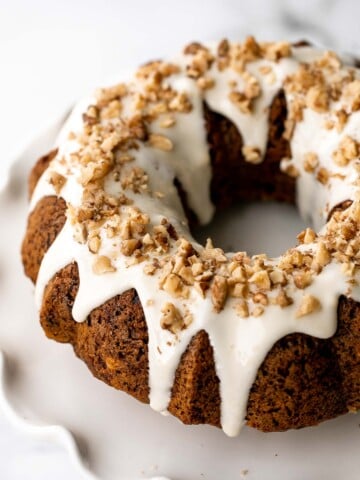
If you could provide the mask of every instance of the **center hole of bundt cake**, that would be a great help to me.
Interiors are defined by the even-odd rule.
[[[230,120],[210,109],[208,105],[204,104],[205,122],[211,162],[212,176],[210,188],[211,199],[217,211],[210,225],[200,228],[193,228],[193,236],[203,244],[209,236],[216,245],[227,251],[247,251],[249,255],[265,253],[271,256],[278,256],[290,247],[297,244],[297,234],[306,227],[294,205],[296,185],[295,179],[281,171],[280,166],[281,158],[291,158],[290,144],[284,135],[285,121],[287,117],[287,107],[284,92],[280,91],[273,101],[269,111],[267,147],[261,162],[256,164],[245,159],[243,153],[244,142],[240,132]],[[189,220],[190,225],[197,225],[196,218],[188,207],[186,195],[180,185],[176,185]]]
[[[247,251],[249,255],[266,253],[270,256],[278,256],[290,247],[297,244],[296,235],[307,226],[303,221],[294,205],[269,201],[271,202],[254,202],[237,204],[225,210],[216,213],[211,223],[204,227],[195,227],[192,232],[198,242],[205,244],[207,238],[212,238],[215,246],[223,248],[226,252],[235,251]]]

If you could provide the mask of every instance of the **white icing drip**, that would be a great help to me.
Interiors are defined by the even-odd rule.
[[[259,317],[251,317],[240,321],[229,308],[223,318],[213,322],[207,329],[214,352],[215,361],[218,375],[221,380],[220,387],[222,403],[222,414],[221,421],[224,432],[231,436],[236,436],[244,422],[246,415],[247,399],[258,370],[262,363],[266,354],[279,339],[290,333],[298,332],[322,338],[330,337],[335,333],[337,322],[337,296],[343,291],[341,287],[347,288],[345,281],[338,288],[337,295],[329,295],[325,300],[321,313],[309,316],[300,321],[295,314],[301,300],[303,292],[294,289],[295,303],[284,309],[274,306],[268,306],[265,314]],[[340,268],[330,265],[315,284],[305,292],[319,297],[321,291],[328,291],[332,286],[334,275],[340,275]]]
[[[251,146],[255,146],[260,150],[261,154],[265,153],[268,134],[268,117],[269,109],[274,98],[281,88],[284,78],[295,70],[298,64],[292,59],[281,59],[277,64],[264,60],[255,61],[249,64],[248,70],[259,82],[262,93],[255,103],[254,110],[250,115],[246,113],[242,113],[239,109],[229,98],[229,82],[234,81],[238,84],[238,90],[242,91],[244,87],[244,82],[239,75],[234,71],[226,75],[219,71],[214,64],[210,71],[210,75],[215,79],[215,85],[205,93],[205,100],[213,111],[220,113],[233,122],[242,136],[245,145]],[[274,81],[270,84],[266,76],[260,74],[260,68],[266,66],[271,66],[274,74]]]
[[[359,130],[360,112],[353,113],[340,135],[335,129],[326,129],[324,126],[327,115],[318,113],[308,109],[304,109],[304,121],[297,123],[291,143],[292,155],[291,163],[301,172],[297,182],[297,204],[302,217],[309,220],[318,231],[325,223],[332,208],[346,200],[354,200],[356,189],[354,182],[357,178],[357,173],[352,164],[342,167],[338,166],[332,162],[332,155],[337,149],[340,141],[347,135],[360,140]],[[304,171],[303,161],[307,152],[314,152],[318,155],[320,166],[331,167],[331,171],[336,174],[341,174],[345,178],[330,177],[329,182],[326,186],[321,185],[314,175]]]
[[[194,317],[193,323],[175,337],[167,330],[160,328],[161,307],[170,300],[180,309],[184,309],[184,300],[170,298],[165,291],[159,289],[159,274],[149,276],[144,274],[142,264],[127,267],[124,256],[114,256],[114,251],[119,251],[119,240],[103,237],[100,253],[113,259],[117,271],[95,276],[92,271],[93,256],[86,246],[74,241],[72,227],[68,221],[46,254],[42,262],[36,286],[36,301],[40,310],[46,285],[56,272],[75,260],[79,270],[80,283],[73,310],[74,320],[83,322],[91,311],[114,296],[135,287],[143,306],[148,332],[150,403],[155,410],[166,412],[176,369],[182,355],[193,336],[202,329],[207,332],[213,349],[217,374],[220,380],[222,428],[229,435],[236,435],[244,422],[249,391],[264,358],[275,342],[289,333],[300,332],[326,339],[335,333],[338,296],[348,291],[349,286],[339,264],[331,262],[305,291],[322,299],[322,310],[299,319],[295,314],[305,292],[293,287],[294,304],[282,310],[279,306],[268,306],[261,317],[240,318],[234,313],[235,299],[229,299],[225,309],[215,314],[209,296],[202,298],[193,288],[185,304]],[[202,247],[193,240],[184,225],[185,217],[173,183],[174,178],[178,177],[187,193],[190,205],[204,224],[211,219],[213,208],[209,198],[210,170],[203,116],[203,99],[209,104],[210,108],[232,120],[241,133],[245,145],[255,145],[264,153],[268,132],[268,111],[285,78],[297,69],[300,61],[311,61],[323,52],[307,47],[294,49],[294,56],[276,63],[263,60],[250,63],[247,68],[259,80],[263,93],[255,103],[255,112],[252,116],[240,113],[228,99],[230,80],[240,81],[238,76],[229,70],[217,71],[214,66],[210,72],[215,81],[215,87],[205,92],[199,92],[193,81],[178,75],[171,78],[171,86],[190,95],[193,111],[187,115],[177,114],[175,126],[165,132],[175,145],[173,152],[160,152],[143,145],[136,153],[136,163],[148,172],[150,188],[165,194],[161,200],[144,195],[128,194],[139,208],[150,216],[151,223],[155,224],[163,217],[168,218],[183,235],[191,240],[199,251]],[[330,166],[332,152],[336,149],[343,135],[349,134],[359,139],[360,113],[354,114],[341,134],[324,128],[325,115],[305,109],[303,122],[297,124],[291,144],[293,160],[301,174],[298,180],[298,203],[302,214],[312,220],[317,227],[324,225],[327,216],[333,206],[355,195],[351,183],[356,176],[352,166],[338,168],[346,180],[331,179],[326,188],[303,170],[303,155],[310,151],[317,152],[321,165]],[[69,155],[78,145],[67,139],[68,131],[81,129],[81,113],[91,100],[81,102],[69,120],[60,137],[58,158]],[[76,180],[76,172],[64,172],[68,180],[61,193],[66,201],[74,205],[80,205],[81,189]],[[46,171],[37,185],[31,204],[32,209],[41,197],[54,193]],[[258,73],[260,66],[270,65],[275,73],[275,82],[270,84]],[[108,192],[117,193],[120,187],[109,179],[106,186]],[[360,300],[359,287],[353,288],[352,295],[355,300]],[[156,123],[152,127],[153,132],[159,132],[160,128]],[[181,57],[179,63],[184,67],[187,57]],[[61,173],[63,167],[57,162],[56,169]],[[313,245],[306,245],[307,250],[313,249]]]
[[[175,90],[186,92],[190,99],[192,104],[192,111],[185,115],[178,116],[176,123],[167,133],[168,137],[173,140],[175,147],[174,153],[171,157],[171,161],[174,169],[184,189],[187,193],[187,197],[189,205],[197,215],[200,223],[205,224],[211,221],[214,212],[214,208],[210,199],[210,187],[211,173],[210,162],[203,117],[203,100],[199,94],[194,82],[190,79],[186,78],[182,75],[177,75],[170,83]]]

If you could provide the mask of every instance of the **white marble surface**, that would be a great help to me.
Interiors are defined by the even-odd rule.
[[[191,39],[215,39],[224,36],[239,40],[250,32],[263,39],[285,38],[294,40],[306,38],[320,44],[347,51],[360,52],[359,22],[360,4],[357,0],[288,0],[184,0],[180,2],[159,0],[147,1],[95,0],[0,0],[0,133],[1,143],[0,184],[11,160],[42,127],[53,120],[85,90],[97,84],[103,78],[142,61],[170,54]],[[62,450],[26,437],[13,429],[0,413],[0,478],[4,480],[63,479],[74,480],[79,478]]]

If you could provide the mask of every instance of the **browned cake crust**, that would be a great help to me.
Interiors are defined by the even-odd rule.
[[[55,157],[57,153],[57,149],[54,149],[47,154],[39,158],[30,173],[28,181],[28,186],[29,196],[30,198],[42,173],[46,170],[49,165],[51,161]]]
[[[360,410],[360,304],[341,296],[338,308],[338,328],[334,337],[325,341],[300,334],[290,334],[275,344],[262,364],[249,396],[247,415],[247,424],[263,431],[277,431],[313,425],[346,412]],[[77,355],[84,360],[93,374],[111,386],[125,391],[143,402],[149,402],[148,371],[148,336],[142,307],[135,289],[114,297],[101,306],[92,311],[84,323],[75,323],[71,313],[79,282],[77,264],[72,264],[59,271],[46,287],[40,317],[41,324],[47,336],[57,341],[71,343]],[[205,118],[213,169],[212,198],[217,208],[223,208],[236,201],[260,198],[294,202],[294,180],[279,171],[279,160],[289,154],[289,144],[282,136],[286,107],[284,96],[281,92],[274,101],[270,113],[271,125],[266,156],[262,164],[254,166],[244,161],[241,154],[242,140],[236,128],[225,118],[205,108]],[[205,423],[220,427],[220,406],[219,381],[216,375],[212,349],[206,332],[200,331],[192,340],[180,362],[175,377],[169,411],[186,424]],[[35,282],[42,258],[65,222],[65,203],[61,198],[47,197],[40,201],[30,216],[22,248],[22,256],[26,274]],[[30,185],[32,190],[47,161],[43,157],[32,171]],[[186,204],[185,194],[182,201]]]

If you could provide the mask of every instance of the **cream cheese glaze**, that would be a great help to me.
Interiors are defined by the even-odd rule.
[[[191,287],[186,298],[172,296],[161,286],[161,269],[150,275],[145,274],[143,262],[130,265],[127,256],[120,254],[121,238],[107,236],[105,227],[111,223],[111,217],[100,231],[101,245],[98,253],[111,259],[112,270],[98,276],[93,270],[94,256],[86,244],[75,240],[76,227],[68,214],[66,224],[43,258],[36,285],[36,302],[40,310],[45,287],[58,270],[73,262],[78,264],[80,283],[72,313],[76,322],[83,322],[92,310],[114,296],[132,288],[136,289],[143,306],[148,332],[150,403],[155,410],[166,414],[177,366],[192,337],[201,329],[207,332],[213,349],[217,375],[220,381],[221,409],[221,422],[224,433],[236,436],[245,421],[248,396],[258,370],[266,355],[277,340],[290,333],[299,332],[322,338],[332,337],[337,327],[337,307],[339,295],[346,294],[360,301],[360,290],[353,277],[350,282],[341,262],[333,258],[315,276],[305,290],[298,288],[291,279],[286,289],[293,302],[284,308],[270,302],[261,315],[255,315],[253,300],[249,300],[250,314],[245,318],[236,314],[238,298],[229,297],[224,308],[216,312],[210,294],[203,295]],[[311,47],[292,48],[291,55],[275,60],[257,59],[247,62],[247,71],[259,82],[261,94],[254,99],[252,113],[244,113],[229,98],[230,85],[240,91],[246,88],[243,77],[230,68],[220,70],[214,62],[207,73],[213,80],[212,89],[200,89],[195,80],[186,76],[190,56],[183,54],[175,60],[181,70],[165,79],[175,91],[185,92],[192,106],[191,112],[175,114],[176,122],[165,132],[175,148],[168,150],[157,150],[145,142],[131,152],[135,159],[131,164],[141,167],[147,174],[151,192],[162,192],[159,196],[125,191],[127,195],[141,211],[149,216],[149,225],[158,225],[164,217],[174,226],[179,236],[189,240],[198,253],[206,249],[191,237],[184,212],[173,179],[178,178],[187,194],[188,202],[202,224],[209,222],[214,212],[210,197],[211,168],[204,124],[203,102],[232,121],[241,133],[245,146],[256,147],[262,157],[265,151],[268,134],[268,113],[273,99],[283,88],[289,105],[295,96],[287,87],[287,79],[298,71],[302,63],[310,64],[322,58],[325,52]],[[339,101],[332,101],[330,110],[319,112],[304,105],[302,121],[296,123],[290,142],[292,158],[283,160],[282,167],[294,166],[297,172],[297,203],[302,215],[319,230],[319,238],[327,234],[327,218],[334,207],[347,200],[353,200],[352,209],[357,202],[358,174],[354,161],[342,166],[334,164],[333,154],[347,135],[360,142],[360,111],[352,112],[342,131],[327,128],[326,123],[340,106]],[[83,128],[82,114],[97,101],[94,97],[81,101],[65,124],[57,142],[58,154],[39,181],[31,201],[31,210],[43,196],[56,194],[50,175],[53,170],[67,178],[60,194],[72,208],[81,207],[84,186],[79,182],[79,169],[69,159],[81,148],[78,139],[69,138],[70,132],[80,133]],[[191,313],[192,322],[175,334],[160,325],[164,305],[170,301],[179,311]],[[304,156],[309,152],[316,153],[319,165],[339,176],[332,175],[324,185],[304,168]],[[297,315],[303,301],[308,295],[321,300],[321,305],[306,315]],[[115,196],[122,193],[122,187],[109,174],[105,181],[105,191]],[[297,251],[315,256],[320,247],[316,240],[296,247]],[[127,118],[137,112],[133,102],[125,101],[121,115]],[[129,82],[132,92],[142,92],[142,82],[134,77]],[[265,259],[265,265],[276,268],[281,258]],[[158,118],[151,125],[151,132],[161,132],[161,123]],[[177,247],[172,243],[168,255],[176,255]],[[127,205],[120,207],[120,215],[127,215]],[[278,293],[275,289],[269,293],[270,300]],[[217,44],[208,49],[215,56]],[[226,253],[226,257],[230,262],[234,253]]]

